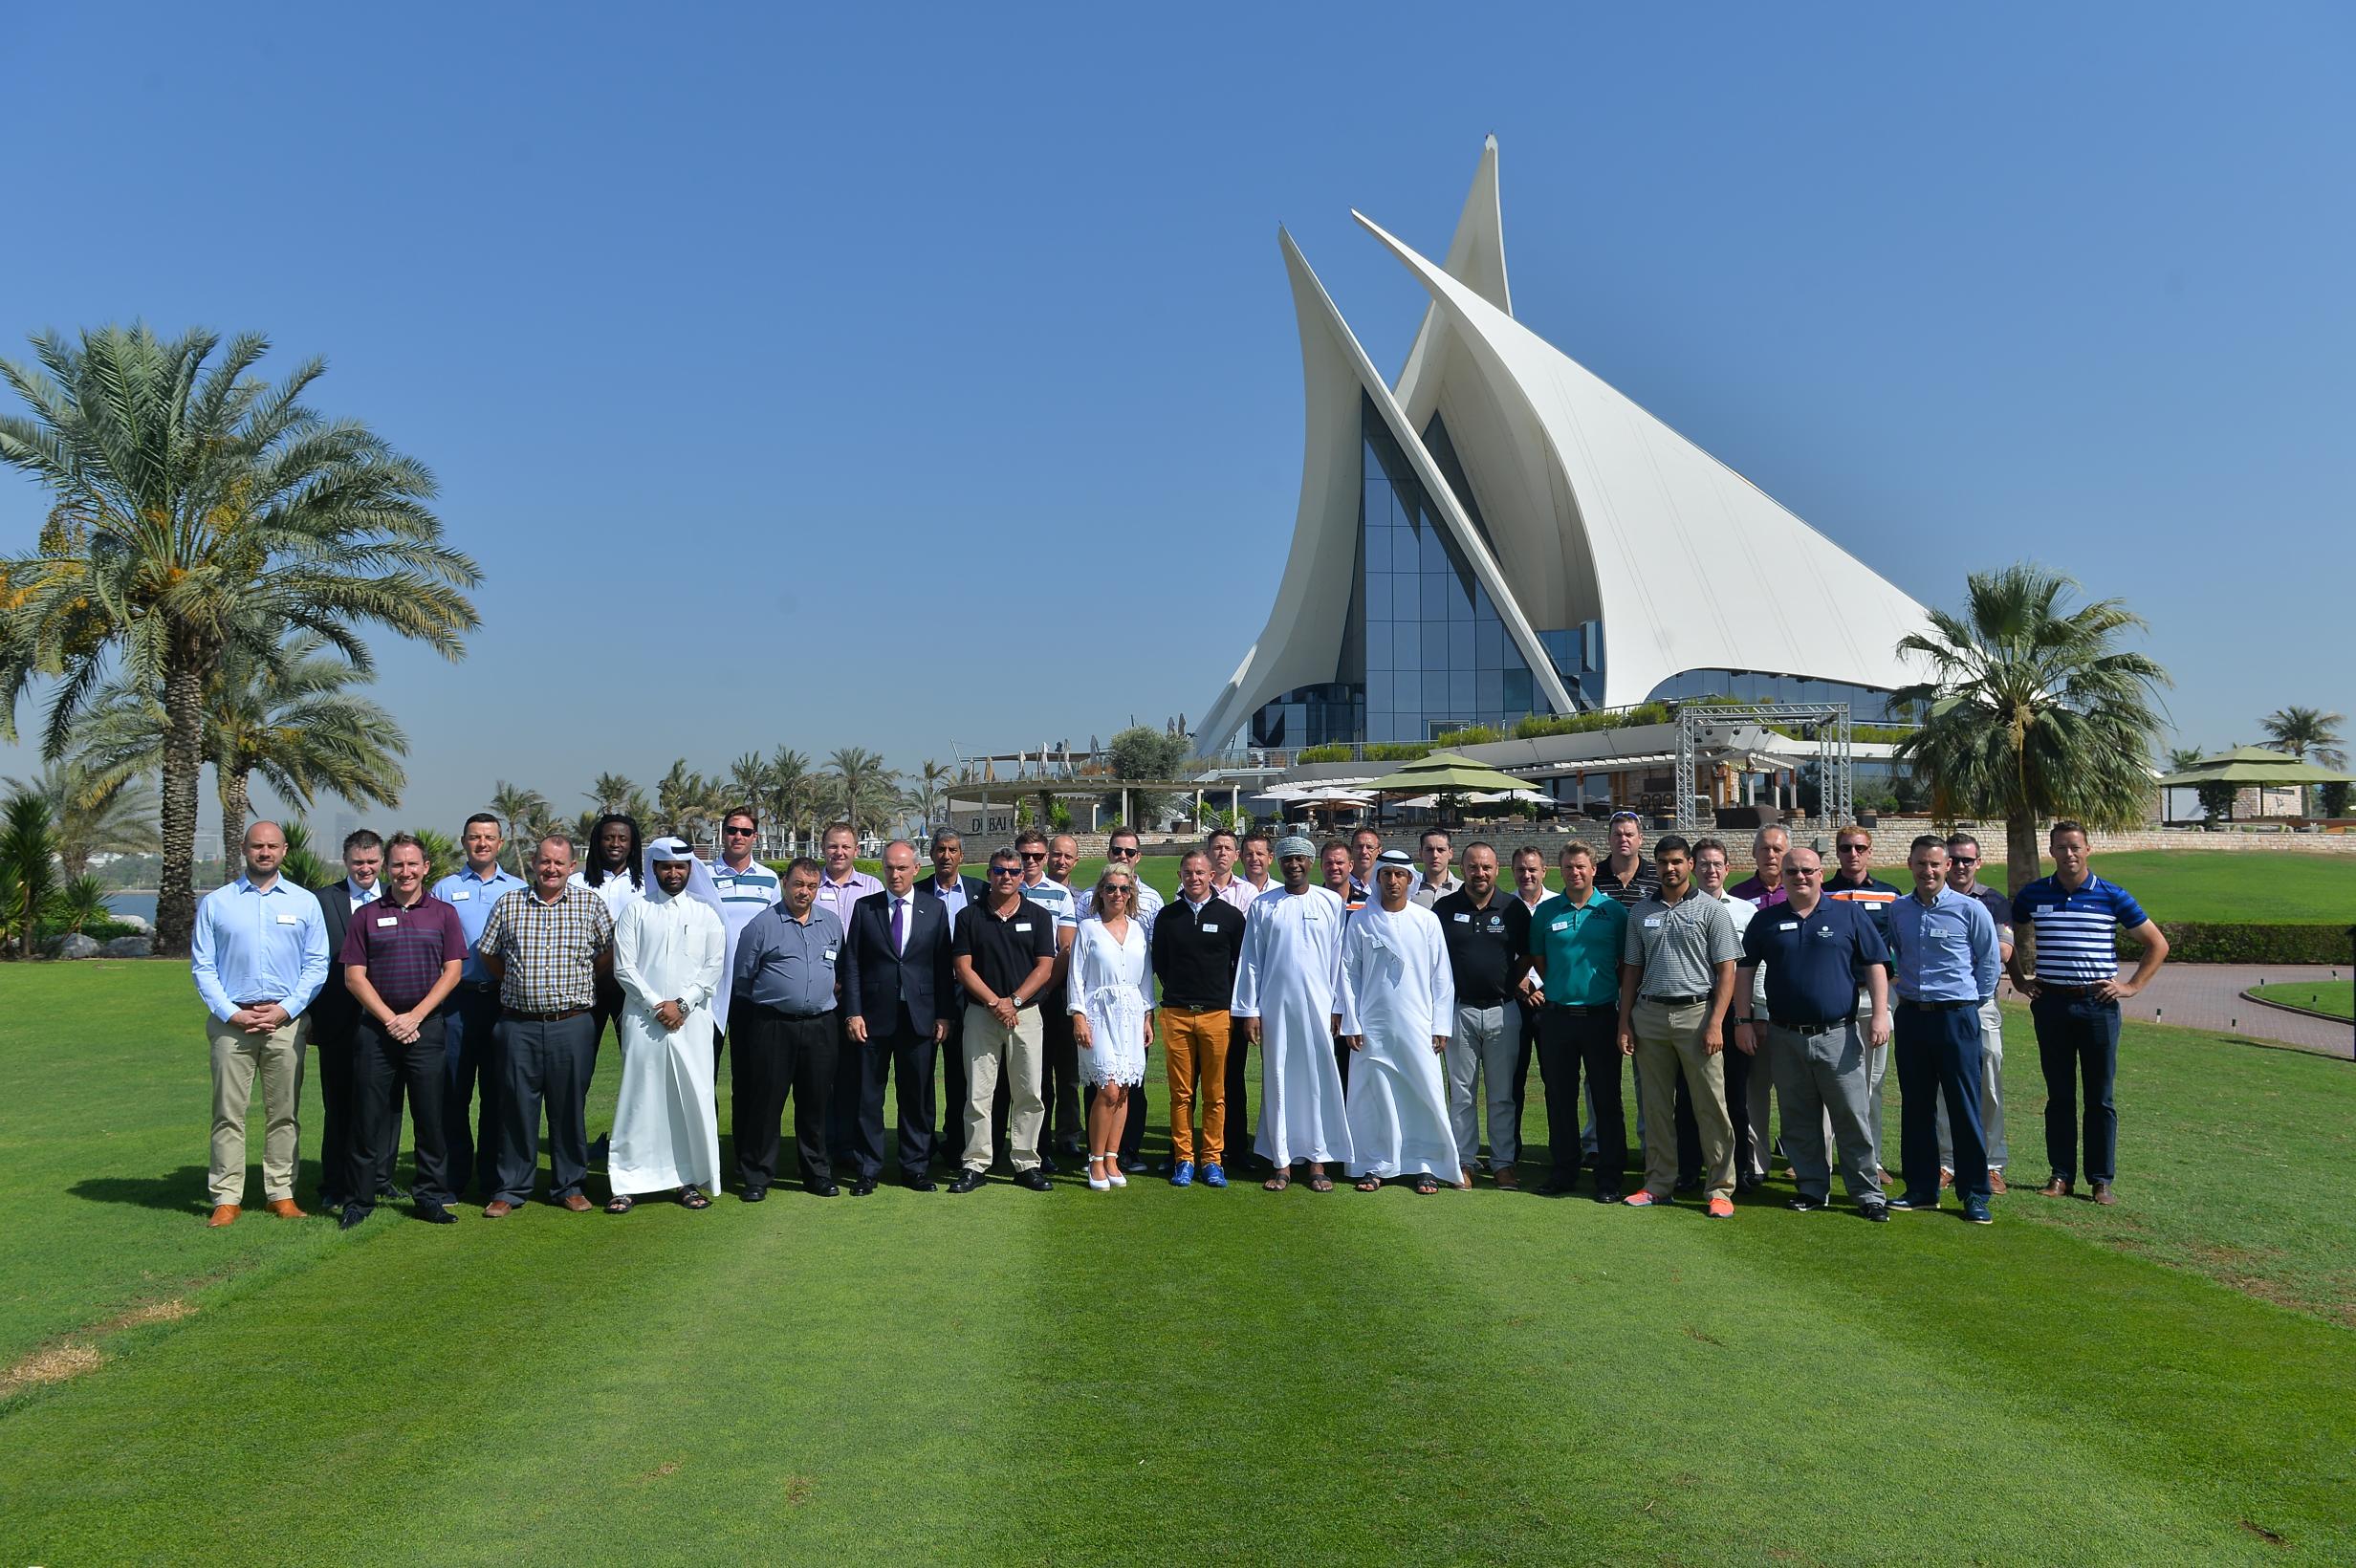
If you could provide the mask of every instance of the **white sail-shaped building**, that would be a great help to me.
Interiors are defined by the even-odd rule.
[[[1397,382],[1383,380],[1288,233],[1278,232],[1298,318],[1306,393],[1304,465],[1298,521],[1267,626],[1195,729],[1199,748],[1425,740],[1447,730],[1711,691],[1749,701],[1850,701],[1869,715],[1882,694],[1914,679],[1895,644],[1926,623],[1923,607],[1742,477],[1515,320],[1506,275],[1494,139],[1489,141],[1444,263],[1430,261],[1361,215],[1357,220],[1400,260],[1432,298]]]

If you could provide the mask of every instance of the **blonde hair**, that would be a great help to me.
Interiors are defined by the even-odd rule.
[[[1119,886],[1125,890],[1131,901],[1130,912],[1135,913],[1139,900],[1138,880],[1134,872],[1126,867],[1108,864],[1100,874],[1091,893],[1097,918],[1102,918],[1102,900],[1109,887]]]

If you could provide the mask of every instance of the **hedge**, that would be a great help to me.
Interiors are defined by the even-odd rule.
[[[2170,962],[2225,964],[2346,964],[2351,959],[2351,940],[2345,926],[2307,924],[2231,924],[2169,922],[2162,927],[2170,945]],[[2141,945],[2120,933],[2117,947],[2122,959],[2131,961],[2141,954]]]

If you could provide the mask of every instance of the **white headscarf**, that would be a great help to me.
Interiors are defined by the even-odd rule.
[[[659,862],[687,862],[690,865],[689,879],[682,896],[698,899],[718,914],[722,911],[721,901],[710,871],[685,840],[675,837],[662,837],[648,841],[644,847],[643,872],[645,900],[657,904],[668,902],[672,896],[665,892],[656,879],[653,868]]]

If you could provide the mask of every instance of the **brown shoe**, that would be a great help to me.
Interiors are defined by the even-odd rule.
[[[283,1219],[296,1219],[309,1217],[292,1199],[270,1200],[266,1206],[269,1213],[275,1217]]]
[[[572,1212],[582,1213],[591,1211],[594,1206],[582,1194],[576,1192],[565,1197],[562,1201],[562,1207]]]
[[[235,1221],[242,1211],[239,1206],[231,1204],[225,1204],[214,1207],[207,1223],[208,1228],[219,1228],[228,1226]]]
[[[2071,1180],[2055,1176],[2042,1187],[2039,1189],[2040,1195],[2050,1197],[2067,1197],[2072,1195],[2073,1187]]]
[[[1989,1188],[1992,1194],[2002,1194],[2007,1192],[2008,1188],[2001,1172],[1992,1167],[1988,1172]]]
[[[494,1200],[484,1207],[483,1215],[486,1219],[498,1219],[506,1217],[513,1212],[514,1206],[503,1200]]]
[[[1500,1189],[1516,1190],[1519,1187],[1517,1172],[1514,1166],[1508,1165],[1496,1169],[1494,1173],[1494,1184]]]
[[[2095,1181],[2092,1187],[2091,1198],[2095,1204],[2106,1207],[2114,1206],[2118,1201],[2112,1191],[2110,1183],[2105,1181]]]

